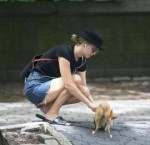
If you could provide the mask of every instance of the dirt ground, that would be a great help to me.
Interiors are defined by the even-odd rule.
[[[88,84],[91,93],[95,100],[96,99],[106,99],[113,100],[120,99],[118,100],[135,99],[150,99],[150,82],[148,81],[144,81],[142,82],[102,82],[96,83],[98,82],[89,82]],[[0,83],[0,102],[18,102],[27,101],[26,97],[24,96],[23,91],[24,84],[22,83],[16,83],[12,82],[14,83]]]

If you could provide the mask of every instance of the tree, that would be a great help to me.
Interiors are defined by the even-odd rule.
[[[0,145],[9,145],[8,141],[7,140],[3,135],[0,129]]]

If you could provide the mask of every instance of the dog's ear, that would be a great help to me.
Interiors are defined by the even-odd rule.
[[[117,116],[113,114],[112,119],[112,120],[117,119]]]

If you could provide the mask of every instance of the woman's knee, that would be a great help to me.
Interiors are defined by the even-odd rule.
[[[74,81],[78,87],[79,86],[82,84],[81,77],[80,76],[76,74],[75,76],[74,74]]]

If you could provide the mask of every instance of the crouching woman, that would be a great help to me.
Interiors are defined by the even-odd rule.
[[[78,35],[72,35],[72,39],[76,44],[72,46],[65,44],[54,47],[50,49],[42,55],[43,60],[47,58],[53,59],[50,61],[39,61],[26,79],[25,84],[25,94],[30,101],[34,104],[41,109],[41,111],[45,114],[45,118],[51,123],[66,125],[68,122],[63,118],[59,114],[60,109],[63,105],[76,103],[81,102],[85,103],[92,111],[95,111],[96,106],[93,102],[93,100],[89,90],[87,86],[86,77],[86,73],[87,69],[86,64],[86,60],[96,55],[102,48],[103,40],[100,34],[92,30],[87,29]]]

